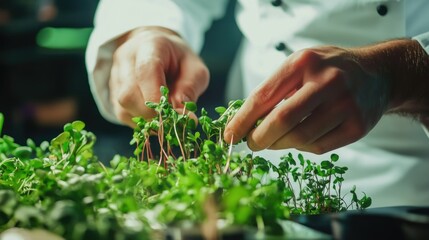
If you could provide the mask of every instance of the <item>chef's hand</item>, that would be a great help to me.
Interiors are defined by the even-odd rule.
[[[248,146],[255,151],[267,148],[274,149],[294,148],[305,151],[321,154],[349,144],[365,136],[375,125],[385,112],[393,112],[412,116],[423,123],[429,119],[429,56],[417,41],[408,39],[397,39],[359,48],[347,49],[332,47],[322,47],[304,50],[291,55],[274,75],[255,89],[235,116],[227,126],[224,134],[226,142],[236,142],[247,136]],[[255,124],[260,119],[264,120],[255,128]]]
[[[113,64],[109,83],[110,95],[110,99],[113,105],[115,115],[121,122],[132,127],[136,126],[131,119],[135,116],[142,116],[147,119],[156,115],[153,110],[146,107],[145,102],[148,101],[159,102],[160,96],[160,85],[168,86],[170,93],[169,98],[174,108],[181,111],[184,102],[191,101],[197,101],[198,97],[205,91],[208,86],[209,80],[209,73],[207,68],[203,62],[187,45],[176,33],[167,29],[159,27],[145,27],[134,30],[117,40],[117,44],[119,45],[113,56]]]

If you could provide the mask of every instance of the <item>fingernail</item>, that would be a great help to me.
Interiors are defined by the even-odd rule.
[[[191,102],[192,101],[190,97],[186,95],[183,95],[182,98],[182,103],[187,102]]]
[[[248,140],[247,138],[247,145],[251,150],[255,152],[258,151],[262,150],[263,149],[259,147],[254,141],[249,138]]]
[[[258,149],[252,142],[248,141],[247,140],[247,144],[248,148],[254,152],[259,151]]]
[[[225,130],[224,134],[224,138],[225,142],[228,142],[228,144],[231,140],[233,136],[233,133],[229,130]]]
[[[173,97],[172,95],[171,100],[174,108],[180,109],[178,108],[183,108],[185,103],[191,101],[189,97],[186,95],[176,95]]]

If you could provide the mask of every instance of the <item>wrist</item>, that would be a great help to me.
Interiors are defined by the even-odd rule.
[[[386,82],[388,89],[388,103],[387,112],[397,112],[414,115],[418,115],[427,112],[429,99],[429,57],[422,47],[417,41],[409,39],[397,39],[368,46],[352,49],[358,61],[366,71],[375,76],[375,79]]]

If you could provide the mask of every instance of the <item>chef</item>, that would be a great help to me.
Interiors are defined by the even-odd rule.
[[[229,99],[247,98],[245,104],[225,129],[225,141],[234,143],[247,136],[249,149],[274,162],[287,153],[304,152],[305,157],[312,160],[325,160],[334,152],[340,156],[342,164],[349,167],[343,189],[350,189],[354,184],[373,199],[373,207],[405,205],[427,206],[429,202],[429,142],[427,130],[429,123],[429,18],[429,1],[423,0],[332,0],[328,1],[316,0],[240,0],[236,9],[236,21],[244,36],[232,68],[227,88]],[[159,101],[159,86],[164,85],[170,87],[170,98],[174,107],[180,109],[185,101],[196,101],[208,86],[210,73],[198,55],[204,41],[204,33],[210,26],[213,20],[222,17],[226,1],[216,0],[101,0],[96,14],[95,27],[88,46],[86,58],[91,88],[103,116],[110,121],[133,126],[131,118],[135,116],[151,117],[154,113],[145,107],[145,101]],[[264,119],[255,129],[254,125],[259,119]]]

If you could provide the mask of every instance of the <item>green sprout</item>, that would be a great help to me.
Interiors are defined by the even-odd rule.
[[[353,195],[351,201],[346,203],[341,185],[348,169],[337,165],[340,156],[334,154],[328,159],[317,164],[307,159],[301,153],[296,158],[291,153],[283,157],[277,166],[262,157],[232,151],[232,144],[223,141],[224,128],[245,101],[241,100],[231,101],[227,107],[218,107],[214,110],[220,115],[217,119],[211,119],[206,110],[202,108],[198,123],[192,117],[197,111],[197,104],[188,102],[180,112],[174,110],[168,99],[168,89],[162,86],[160,102],[146,102],[146,105],[157,113],[153,119],[133,118],[136,125],[131,142],[135,146],[134,157],[115,156],[108,166],[103,165],[94,153],[95,135],[85,129],[85,124],[79,120],[66,124],[62,132],[55,138],[37,145],[30,139],[22,146],[14,142],[12,136],[0,135],[0,232],[13,227],[32,228],[42,228],[68,239],[151,239],[156,229],[165,229],[173,225],[189,224],[198,227],[211,216],[224,220],[227,226],[250,226],[269,234],[281,234],[278,220],[288,220],[291,215],[308,214],[319,214],[344,211],[350,208],[363,209],[370,206],[371,198],[365,195],[359,199],[354,188],[347,192]],[[154,152],[152,144],[159,144],[159,152]],[[0,113],[0,133],[4,119]],[[298,184],[298,189],[293,189],[293,184]],[[269,177],[270,172],[278,176]]]
[[[4,123],[4,116],[0,111],[0,136],[2,136],[2,131]]]

